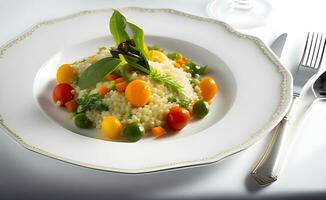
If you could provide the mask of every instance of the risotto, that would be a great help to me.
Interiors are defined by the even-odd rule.
[[[205,118],[209,111],[209,106],[217,92],[218,87],[214,79],[208,76],[202,77],[207,71],[208,67],[198,65],[180,53],[167,53],[155,45],[148,48],[145,42],[143,29],[127,21],[121,13],[115,10],[110,20],[110,31],[116,43],[114,47],[101,47],[96,54],[70,64],[62,64],[57,71],[56,78],[58,83],[53,90],[53,100],[59,106],[63,107],[73,115],[72,119],[78,128],[90,128],[94,127],[102,131],[105,137],[112,140],[120,138],[124,138],[132,142],[137,141],[148,134],[158,138],[175,131],[179,131],[189,123],[191,117]],[[126,26],[131,30],[132,34],[127,32]]]

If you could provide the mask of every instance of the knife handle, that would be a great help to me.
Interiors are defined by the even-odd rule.
[[[291,124],[291,114],[293,109],[293,105],[296,104],[296,97],[294,97],[290,109],[286,115],[281,121],[273,130],[272,134],[272,138],[264,153],[260,159],[251,173],[252,175],[260,185],[264,185],[269,184],[277,180],[278,176],[285,161],[292,139],[292,135],[289,131]]]

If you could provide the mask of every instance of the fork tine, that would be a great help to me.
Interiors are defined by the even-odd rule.
[[[323,49],[320,57],[319,62],[317,69],[319,69],[321,65],[323,58],[326,44],[326,39],[325,37],[323,45]]]
[[[308,64],[311,52],[311,47],[312,49],[315,34],[315,32],[312,33],[311,41],[309,45],[309,47],[308,54],[304,63],[306,63],[302,65],[306,66],[308,65],[306,64]]]
[[[303,54],[300,61],[300,65],[302,65],[304,60],[307,48],[310,34],[309,31],[306,39],[306,41],[304,49]]]
[[[314,46],[310,62],[311,63],[307,66],[310,67],[314,68],[314,64],[313,66],[312,64],[314,60],[316,61],[318,57],[318,53],[317,51],[316,59],[314,59],[315,57],[315,53],[319,37],[320,34],[318,32],[317,35],[314,41],[315,41],[314,44]],[[321,40],[319,43],[320,45]],[[322,39],[321,37],[320,39]],[[313,41],[312,42],[313,44]],[[319,48],[318,49],[319,51]]]
[[[320,39],[317,53],[316,58],[314,64],[310,67],[316,68],[314,69],[319,69],[319,66],[317,62],[318,62],[319,54],[321,57],[323,53],[322,51],[320,55],[320,50],[322,49],[324,34],[321,34],[321,35]]]

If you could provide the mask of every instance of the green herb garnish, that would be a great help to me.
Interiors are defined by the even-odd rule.
[[[190,72],[192,75],[192,77],[195,77],[197,75],[201,75],[206,73],[208,68],[208,66],[207,65],[203,66],[200,66],[191,61],[189,61],[184,64],[189,67]]]
[[[150,69],[147,68],[139,64],[138,63],[138,59],[128,56],[125,55],[124,57],[125,59],[129,65],[137,70],[142,72],[146,74],[150,74]]]
[[[151,50],[155,50],[163,52],[165,51],[159,47],[159,46],[155,44],[150,47]]]
[[[180,95],[184,96],[183,91],[183,87],[179,81],[178,81],[173,77],[167,74],[161,72],[154,68],[151,68],[150,73],[150,77],[154,80],[158,82],[163,84],[164,85],[169,89],[176,93],[180,94]]]
[[[78,82],[79,89],[84,89],[94,87],[96,83],[102,81],[107,74],[114,72],[121,75],[126,79],[129,80],[131,75],[129,72],[129,67],[131,67],[150,76],[154,80],[165,85],[170,90],[184,97],[183,86],[173,77],[157,70],[149,66],[148,59],[145,49],[147,48],[144,39],[144,31],[134,24],[127,22],[126,18],[118,11],[114,10],[110,20],[110,31],[118,47],[110,49],[112,57],[102,59],[89,66],[81,75]],[[126,30],[127,26],[132,30],[133,37],[129,36]],[[182,54],[175,53],[174,59],[178,58]]]
[[[180,106],[185,108],[189,108],[189,106],[190,106],[192,102],[191,100],[187,100],[186,98],[186,100],[182,100],[178,101],[175,97],[169,97],[168,100],[169,102],[178,104]]]
[[[99,82],[103,80],[103,77],[112,72],[118,67],[121,62],[121,60],[116,58],[107,57],[100,60],[91,65],[81,74],[79,79],[78,82],[78,86],[82,89],[93,87]]]
[[[140,52],[145,59],[148,60],[148,57],[146,53],[145,52],[145,48],[144,35],[144,31],[142,29],[135,25],[129,22],[127,22],[127,23],[133,32],[133,41],[134,39],[136,49]]]
[[[166,54],[168,55],[166,56],[170,59],[175,61],[180,59],[184,57],[183,56],[181,53],[177,52],[173,53]]]
[[[115,10],[114,11],[110,19],[110,23],[109,28],[110,26],[110,31],[115,41],[117,46],[121,43],[126,41],[130,39],[129,38],[128,34],[125,30],[127,23],[126,19],[119,11]]]
[[[182,107],[187,108],[191,105],[192,101],[190,100],[182,100],[178,102],[177,103]]]
[[[108,109],[108,107],[103,104],[101,100],[101,98],[99,94],[92,94],[90,95],[81,97],[76,99],[76,103],[79,105],[78,112],[79,113],[84,112],[88,110],[105,111],[109,110]]]

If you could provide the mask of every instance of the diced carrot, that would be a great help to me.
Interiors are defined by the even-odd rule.
[[[75,100],[73,100],[75,99],[71,100],[66,103],[65,102],[65,106],[68,112],[72,112],[76,110],[78,106]]]
[[[110,81],[114,80],[120,77],[120,76],[112,74],[108,74],[106,77],[107,80]]]
[[[151,128],[151,131],[153,135],[157,138],[162,136],[166,134],[167,133],[165,129],[164,128],[160,126],[156,126],[156,127]]]
[[[183,63],[184,63],[188,62],[188,58],[184,57],[182,58],[181,58]]]
[[[99,95],[103,97],[104,96],[109,92],[109,89],[108,88],[104,86],[100,86],[98,89],[98,91]]]
[[[176,61],[178,63],[181,65],[187,62],[188,60],[188,59],[184,57],[185,58],[181,58]]]
[[[180,63],[176,62],[174,63],[174,67],[179,68],[181,67]]]
[[[117,83],[115,85],[117,91],[120,92],[124,92],[127,86],[127,82],[125,81]]]
[[[120,77],[114,80],[116,84],[122,82],[124,82],[126,80],[122,77]]]

